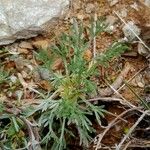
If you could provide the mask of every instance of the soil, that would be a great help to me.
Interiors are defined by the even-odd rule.
[[[110,33],[104,33],[96,38],[96,49],[98,54],[104,51],[115,41],[122,39],[124,36],[122,29],[124,25],[118,17],[113,13],[116,11],[124,14],[123,18],[126,22],[133,21],[141,30],[141,37],[145,43],[149,44],[149,38],[145,38],[148,34],[150,37],[150,8],[144,5],[144,0],[138,0],[137,1],[131,0],[122,0],[118,1],[115,5],[111,6],[107,0],[73,0],[69,11],[64,20],[59,21],[56,27],[54,27],[54,30],[47,31],[47,35],[40,35],[37,37],[27,40],[22,40],[8,46],[6,48],[10,49],[15,46],[18,48],[18,45],[23,41],[29,42],[32,46],[28,48],[25,46],[24,48],[20,48],[19,57],[16,63],[12,57],[1,57],[1,62],[4,66],[4,69],[10,71],[16,76],[21,73],[26,82],[31,84],[38,81],[37,88],[41,88],[44,90],[51,90],[51,86],[45,80],[39,81],[38,76],[34,75],[30,75],[30,67],[38,65],[35,62],[33,55],[33,48],[35,52],[39,48],[45,48],[44,46],[48,47],[62,32],[67,32],[72,22],[73,17],[77,18],[78,21],[82,20],[88,27],[88,22],[91,17],[95,14],[98,16],[102,16],[107,18],[109,16],[113,16],[115,20],[114,30]],[[145,57],[138,54],[138,39],[134,42],[129,44],[130,50],[126,55],[122,55],[121,57],[114,60],[110,64],[111,67],[105,68],[100,68],[101,72],[100,77],[101,77],[100,82],[101,83],[100,88],[104,88],[108,85],[103,81],[107,76],[107,81],[111,84],[113,83],[120,73],[124,66],[128,62],[131,66],[131,68],[124,80],[124,81],[128,81],[133,77],[133,80],[128,83],[132,86],[132,88],[135,92],[134,94],[126,85],[122,88],[119,92],[125,99],[136,106],[142,106],[140,101],[135,94],[135,93],[141,97],[145,98],[149,94],[145,93],[145,87],[150,86],[150,74],[148,78],[148,68],[149,62]],[[107,149],[115,149],[115,145],[118,144],[131,127],[133,126],[141,114],[135,110],[135,111],[126,115],[122,118],[126,121],[120,120],[109,130],[103,139],[100,150]],[[148,150],[150,147],[150,120],[149,116],[145,116],[145,117],[135,130],[127,140],[124,144],[129,144],[126,149],[130,150],[139,149]],[[98,102],[105,105],[106,110],[110,112],[116,116],[108,114],[105,117],[102,122],[103,126],[105,127],[119,115],[124,111],[130,108],[123,105],[119,102],[109,101],[110,102],[104,101],[106,102]],[[0,88],[2,89],[1,94],[5,99],[5,97],[12,98],[11,103],[14,103],[12,99],[16,97],[16,91],[22,91],[22,86],[16,83],[15,86],[8,89],[9,85],[4,85]],[[25,101],[22,103],[30,103],[30,100],[34,98],[35,95],[27,90],[24,96]],[[101,134],[106,129],[95,125],[97,130],[95,136]],[[97,144],[96,140],[92,142],[89,149],[94,150]],[[71,149],[82,149],[79,145],[70,145]],[[142,76],[138,81],[135,81],[136,75],[134,78],[134,75],[138,72],[137,76]],[[116,97],[121,98],[117,95],[113,94],[111,97]],[[56,69],[61,65],[57,62]],[[137,8],[130,7],[136,4]],[[14,47],[12,51],[14,52]],[[24,59],[24,63],[22,63]]]

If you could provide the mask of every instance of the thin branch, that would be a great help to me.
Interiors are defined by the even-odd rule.
[[[122,99],[113,97],[96,97],[98,98],[93,98],[86,101],[92,102],[97,101],[111,102],[116,101],[120,101],[118,102],[122,101]]]
[[[130,28],[130,30],[138,39],[145,47],[146,48],[150,51],[150,49],[143,41],[134,31],[125,21],[115,10],[114,12],[117,16],[128,28],[129,30]]]
[[[127,75],[131,68],[131,65],[128,63],[126,63],[123,70],[121,72],[117,78],[113,83],[111,86],[114,88],[113,89],[115,89],[116,90],[120,87],[123,82],[124,79]],[[99,92],[100,96],[109,96],[113,94],[114,90],[113,91],[112,88],[109,87],[108,87],[104,89],[100,89]]]
[[[132,108],[137,107],[131,103],[124,98],[116,89],[113,89],[115,88],[111,85],[105,80],[105,83],[106,81],[107,85],[109,85],[109,86],[114,92],[116,94],[120,97],[121,97],[122,101],[120,101],[121,104],[126,105],[131,108],[134,107]]]
[[[137,75],[147,68],[147,66],[144,67],[134,74],[130,79],[126,81],[128,83],[134,79]],[[126,84],[125,83],[116,91],[120,91]]]
[[[112,120],[108,126],[104,131],[104,132],[98,135],[99,138],[96,146],[95,150],[99,150],[97,149],[101,148],[101,142],[103,138],[105,135],[115,123],[119,118],[121,118],[127,113],[134,110],[137,110],[139,108],[135,107],[137,108],[132,108],[128,110],[125,111],[119,115],[113,120]]]
[[[25,118],[24,117],[20,117],[21,120],[22,118],[22,121],[26,124],[30,139],[30,140],[28,148],[30,150],[34,150],[35,148],[35,146],[38,150],[42,150],[41,149],[39,142],[39,141],[36,140],[33,129],[31,125],[33,123],[29,123],[31,122],[29,121]]]
[[[125,146],[123,150],[126,150],[129,146],[131,143],[131,141],[129,141]]]
[[[128,132],[124,137],[116,148],[116,150],[120,150],[122,145],[130,135],[137,126],[142,120],[148,112],[150,112],[148,109],[147,111],[143,112],[143,113],[133,126],[132,126]]]
[[[96,37],[97,36],[94,36],[93,41],[93,57],[96,58]],[[95,35],[96,31],[96,24],[97,18],[97,14],[95,12],[94,17],[94,21],[93,25],[94,23],[93,32],[94,34]]]

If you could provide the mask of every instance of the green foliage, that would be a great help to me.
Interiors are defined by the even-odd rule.
[[[1,136],[0,146],[1,148],[10,150],[11,149],[13,150],[24,146],[25,144],[26,139],[25,138],[25,134],[23,130],[22,131],[23,126],[23,122],[18,118],[12,115],[11,115],[4,113],[0,118],[1,125],[0,128],[0,138]]]
[[[84,57],[86,50],[90,48],[91,41],[87,39],[84,33],[85,29],[82,23],[78,24],[74,19],[74,23],[71,29],[70,34],[63,33],[61,37],[57,40],[56,44],[51,47],[51,58],[55,56],[62,59],[64,67],[63,71],[58,70],[54,71],[49,68],[52,64],[52,59],[45,53],[47,51],[42,51],[38,54],[38,58],[42,61],[47,68],[51,70],[52,74],[50,80],[55,90],[55,92],[48,98],[43,101],[37,108],[34,112],[38,112],[40,116],[39,121],[39,126],[43,129],[44,128],[48,130],[46,134],[43,133],[42,142],[48,146],[52,145],[50,149],[59,150],[66,148],[68,137],[74,137],[76,133],[70,129],[73,126],[78,132],[79,137],[80,141],[80,145],[88,146],[91,139],[91,133],[95,132],[92,122],[89,118],[89,116],[94,116],[98,124],[101,125],[101,117],[104,117],[104,110],[103,106],[96,106],[88,102],[87,99],[90,94],[96,93],[97,88],[95,83],[92,79],[98,72],[97,68],[100,64],[105,66],[115,57],[117,57],[127,49],[127,46],[121,43],[115,43],[104,53],[88,61]],[[89,30],[90,35],[89,39],[93,38],[103,31],[107,27],[102,20],[98,19],[97,22],[91,24],[91,28]],[[94,27],[96,27],[96,32],[92,32]]]
[[[90,35],[93,39],[95,37],[102,32],[104,32],[108,25],[105,23],[105,18],[103,17],[99,17],[95,23],[93,16],[91,19],[91,27],[89,29]]]
[[[6,81],[8,76],[8,73],[7,73],[1,69],[0,72],[0,84]]]
[[[108,66],[108,61],[109,63],[112,59],[117,57],[121,55],[119,54],[121,54],[127,50],[128,48],[126,45],[119,42],[117,42],[113,44],[110,46],[111,47],[107,49],[105,53],[101,54],[97,57],[97,60],[101,65]]]

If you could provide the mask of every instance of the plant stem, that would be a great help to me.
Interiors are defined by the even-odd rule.
[[[63,118],[62,128],[61,132],[60,141],[59,140],[60,143],[59,150],[61,150],[61,148],[63,140],[64,132],[65,126],[66,118]]]
[[[129,84],[125,81],[124,81],[126,85],[134,94],[142,103],[145,107],[146,109],[150,110],[150,108],[144,100],[135,92]]]

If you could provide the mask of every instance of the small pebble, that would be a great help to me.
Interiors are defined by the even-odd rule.
[[[137,38],[135,37],[137,36],[135,35],[139,36],[141,32],[141,29],[137,27],[134,23],[134,22],[131,21],[127,23],[123,28],[124,29],[122,29],[125,36],[130,42],[132,42]],[[136,34],[136,35],[134,33],[130,30],[133,30]]]
[[[86,13],[90,14],[91,13],[95,10],[95,5],[91,3],[88,3],[86,7]]]
[[[29,49],[33,49],[33,47],[31,43],[24,41],[20,43],[19,46],[20,48]]]
[[[44,80],[46,80],[50,79],[50,71],[48,69],[44,68],[39,68],[38,73],[39,71],[40,77]]]
[[[14,75],[12,75],[9,77],[12,83],[16,83],[17,81],[17,77]]]
[[[119,0],[108,0],[108,1],[111,7],[112,6],[113,6],[119,2]]]

